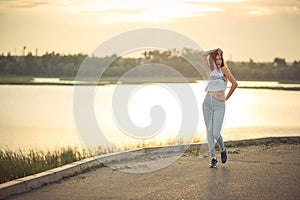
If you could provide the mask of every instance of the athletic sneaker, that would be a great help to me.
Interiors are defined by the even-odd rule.
[[[210,165],[210,168],[216,168],[217,166],[217,162],[218,162],[216,158],[212,158]]]
[[[226,149],[222,151],[221,154],[221,159],[222,163],[226,163],[227,159],[227,153]]]

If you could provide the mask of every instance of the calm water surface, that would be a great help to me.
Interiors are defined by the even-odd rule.
[[[0,148],[8,147],[12,149],[33,147],[42,148],[52,148],[69,145],[73,146],[82,144],[81,137],[82,133],[78,134],[74,120],[73,113],[73,86],[60,86],[0,85]],[[267,90],[263,89],[237,89],[231,99],[226,102],[226,113],[224,123],[223,135],[225,140],[233,140],[271,136],[300,136],[300,91]],[[162,131],[151,140],[163,140],[174,138],[180,126],[181,118],[181,109],[179,100],[175,97],[173,93],[167,90],[159,84],[149,84],[142,87],[133,94],[130,100],[128,109],[130,117],[135,124],[142,127],[148,125],[151,121],[149,114],[151,107],[155,105],[159,105],[163,107],[165,111],[167,121]],[[114,120],[111,103],[113,94],[117,87],[134,87],[131,85],[110,85],[96,87],[94,111],[99,125],[110,142],[116,144],[125,144],[129,142],[136,141],[119,130]],[[202,116],[201,104],[205,95],[204,89],[204,85],[200,83],[190,84],[193,89],[199,104],[197,108],[199,113],[199,123],[197,132],[197,136],[205,138],[205,129]],[[179,88],[181,84],[177,84]]]

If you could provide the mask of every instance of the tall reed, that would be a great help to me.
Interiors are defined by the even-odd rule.
[[[104,154],[113,152],[130,150],[140,148],[158,146],[172,145],[177,144],[190,143],[192,141],[185,141],[182,139],[174,140],[171,138],[164,141],[159,141],[154,139],[150,139],[136,142],[119,145],[114,145],[107,147],[100,146],[95,149],[91,149],[87,150],[82,147],[64,147],[58,148],[54,150],[43,150],[35,149],[23,150],[25,149],[12,150],[8,148],[4,149],[0,149],[0,183],[6,182],[12,180],[45,171],[54,168],[77,161],[89,157],[96,155]],[[202,142],[202,139],[198,137],[195,137],[192,142],[193,143]]]
[[[8,149],[0,149],[0,183],[6,182],[15,179],[34,174],[48,170],[57,167],[77,161],[85,158],[90,157],[90,153],[84,149],[76,147],[64,147],[53,150],[43,150],[33,149],[25,150],[19,149],[15,151]]]

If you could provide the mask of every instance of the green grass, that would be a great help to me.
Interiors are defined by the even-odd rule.
[[[117,145],[109,147],[104,147],[100,146],[97,148],[89,151],[83,148],[75,147],[63,147],[52,150],[41,150],[36,148],[27,150],[24,149],[12,150],[8,148],[4,149],[0,149],[0,183],[2,183],[34,174],[45,171],[77,161],[96,155],[105,154],[120,151],[132,150],[132,149],[148,147],[171,145],[178,144],[188,143],[191,141],[185,141],[181,139],[174,141],[173,139],[169,139],[165,141],[159,141],[152,139],[154,140],[145,140],[145,141],[128,144],[124,144],[119,147]],[[201,139],[196,137],[193,141],[194,143],[201,142]]]
[[[77,161],[91,156],[89,152],[83,149],[75,147],[67,147],[65,148],[61,148],[54,150],[40,150],[36,149],[24,150],[20,149],[15,151],[9,149],[1,150],[0,148],[0,183],[6,182],[12,180],[45,171],[54,168]]]
[[[17,84],[30,83],[33,79],[33,77],[31,76],[8,76],[0,75],[0,84],[9,84],[16,83],[14,84],[19,83]]]

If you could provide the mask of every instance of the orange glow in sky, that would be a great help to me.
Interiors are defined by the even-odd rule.
[[[37,48],[40,55],[49,50],[62,53],[89,53],[106,40],[117,34],[135,29],[150,27],[169,29],[183,34],[189,37],[206,49],[219,47],[223,49],[225,58],[237,61],[248,61],[250,57],[255,61],[272,61],[276,57],[286,58],[289,62],[300,59],[300,49],[299,42],[300,28],[299,24],[300,14],[300,1],[296,0],[177,0],[112,0],[108,1],[102,0],[1,0],[0,5],[0,53],[21,54],[25,45],[27,51],[35,52]]]

